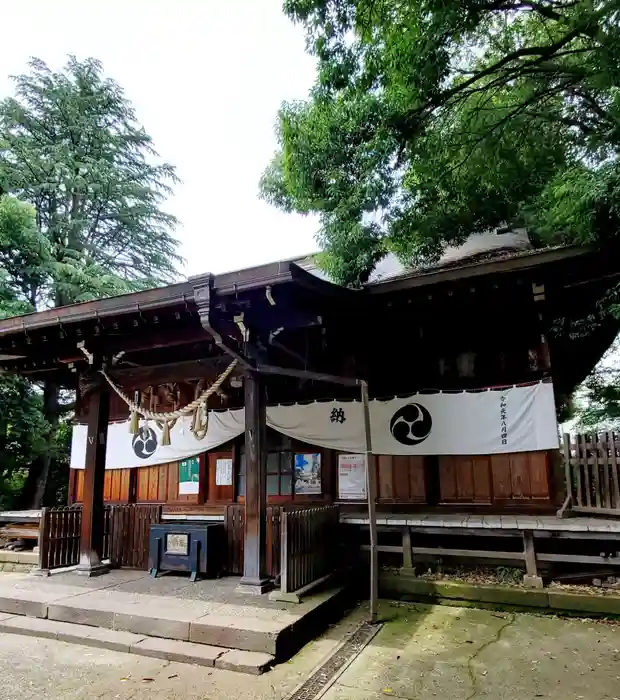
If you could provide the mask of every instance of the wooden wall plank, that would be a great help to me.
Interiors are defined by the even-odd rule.
[[[495,499],[512,499],[512,487],[510,461],[510,455],[503,454],[501,455],[492,455],[491,462],[493,489]]]
[[[456,478],[456,466],[454,456],[439,456],[440,499],[443,503],[457,500],[458,496]]]
[[[411,502],[426,503],[427,498],[426,491],[425,456],[416,456],[409,457],[409,477],[410,499]]]
[[[394,499],[393,480],[393,457],[390,455],[379,455],[376,460],[377,468],[378,498],[383,499]]]
[[[75,499],[76,502],[82,502],[83,500],[84,475],[84,470],[76,470],[77,472]]]
[[[550,495],[549,490],[549,480],[548,476],[549,464],[549,454],[545,452],[534,452],[529,454],[530,497],[533,499],[549,499]]]
[[[490,503],[492,496],[490,470],[490,458],[487,456],[478,456],[472,458],[472,472],[474,483],[474,501],[479,502]]]
[[[410,500],[410,487],[409,474],[410,460],[409,456],[393,456],[392,461],[393,487],[394,499],[400,502],[405,502]]]
[[[179,476],[179,466],[178,462],[173,462],[168,465],[167,477],[168,485],[168,499],[171,503],[179,500],[179,492],[178,494],[179,484],[178,480]]]
[[[107,471],[104,476],[104,501],[108,501],[112,500],[112,471]]]
[[[469,457],[457,457],[455,460],[455,468],[457,495],[459,501],[471,502],[475,501],[475,486],[473,470],[473,460]]]
[[[157,500],[164,503],[167,499],[167,482],[168,464],[160,465],[157,469]]]
[[[528,498],[531,492],[528,467],[529,461],[525,453],[511,455],[511,477],[512,499],[519,499]]]

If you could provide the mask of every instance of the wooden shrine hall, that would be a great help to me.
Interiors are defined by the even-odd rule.
[[[0,369],[77,392],[70,479],[70,503],[82,503],[79,569],[93,575],[102,569],[105,504],[159,504],[167,521],[225,521],[231,508],[244,513],[239,547],[241,583],[258,592],[266,590],[274,576],[269,511],[338,505],[341,515],[365,509],[367,500],[385,519],[391,513],[552,514],[564,502],[564,472],[559,459],[557,421],[576,386],[584,379],[618,333],[618,321],[599,314],[600,303],[620,274],[615,255],[576,246],[536,250],[506,234],[494,233],[492,246],[446,257],[433,267],[411,271],[385,260],[361,289],[346,289],[330,282],[308,259],[279,262],[225,274],[201,276],[170,286],[50,310],[0,321]],[[586,333],[583,320],[599,318]]]

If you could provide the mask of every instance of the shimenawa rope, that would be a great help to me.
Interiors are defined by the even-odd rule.
[[[170,445],[170,423],[181,417],[199,412],[206,403],[209,397],[217,391],[230,375],[239,361],[235,359],[210,387],[206,389],[195,399],[184,407],[171,412],[156,412],[145,409],[134,401],[118,387],[103,369],[98,370],[106,380],[112,389],[130,409],[132,415],[130,425],[130,432],[136,435],[139,431],[139,415],[146,420],[163,421],[162,436],[162,445]],[[191,429],[200,440],[205,436],[208,423],[208,412],[205,410],[206,418],[205,423],[201,424],[196,414],[192,423]]]

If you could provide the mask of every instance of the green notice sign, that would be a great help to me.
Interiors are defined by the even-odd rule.
[[[190,495],[199,493],[200,463],[198,456],[181,461],[179,465],[179,495]]]

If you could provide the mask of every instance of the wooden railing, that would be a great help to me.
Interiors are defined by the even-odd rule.
[[[161,522],[162,505],[153,504],[131,504],[127,505],[105,505],[104,537],[103,558],[109,560],[111,566],[146,570],[148,568],[149,532],[150,525]]]
[[[339,518],[339,510],[336,505],[303,508],[283,512],[281,516],[281,545],[280,590],[284,593],[293,593],[310,586],[333,572],[336,567]]]
[[[104,510],[104,525],[103,558],[110,560],[111,566],[146,569],[148,561],[148,535],[150,524],[160,522],[161,518],[161,505],[135,504],[137,505],[105,505]],[[67,507],[45,508],[41,510],[39,545],[39,570],[44,571],[74,566],[79,562],[82,509],[81,505]]]
[[[587,513],[620,514],[620,435],[611,432],[597,434],[564,435],[563,448],[567,494],[566,505],[573,511]]]
[[[244,547],[245,508],[242,503],[227,506],[225,523],[227,542],[227,562],[226,569],[228,574],[237,575],[243,575]],[[276,579],[280,572],[280,544],[281,506],[268,506],[266,523],[267,575]]]
[[[39,569],[45,571],[77,565],[79,559],[82,506],[64,506],[55,508],[42,508],[40,519],[39,550]]]

